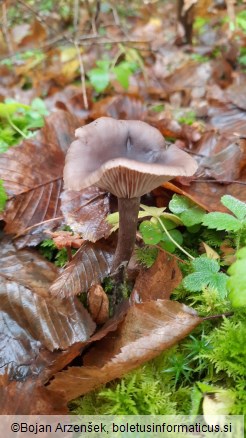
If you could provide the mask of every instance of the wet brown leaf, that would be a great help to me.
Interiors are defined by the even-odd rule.
[[[213,102],[215,103],[210,103],[208,112],[209,120],[210,124],[214,127],[220,130],[225,134],[235,134],[246,137],[246,112],[236,107],[232,104],[224,104]]]
[[[182,275],[177,263],[176,259],[165,252],[159,251],[158,257],[152,267],[148,269],[142,269],[139,274],[136,280],[131,296],[131,301],[136,302],[142,302],[160,299],[169,299],[171,294],[174,289],[178,286],[182,279]]]
[[[87,299],[88,301],[89,311],[92,317],[96,324],[100,325],[105,323],[108,320],[109,316],[109,300],[107,295],[101,285],[98,284],[93,286],[89,289]]]
[[[198,173],[203,174],[203,176],[211,177],[219,180],[232,181],[238,179],[244,163],[243,161],[244,153],[246,157],[246,145],[235,136],[222,135],[215,131],[207,131],[199,142],[196,149],[197,154],[196,158],[199,164],[199,168]]]
[[[66,231],[58,231],[56,232],[52,232],[48,233],[51,237],[53,240],[56,247],[60,250],[64,248],[78,248],[82,245],[83,241],[78,234],[73,234],[72,232]]]
[[[120,377],[131,370],[133,370],[146,361],[155,357],[164,350],[170,347],[178,342],[188,334],[202,321],[193,310],[184,305],[177,302],[166,300],[157,300],[134,305],[130,308],[124,321],[116,332],[109,334],[85,356],[85,367],[72,367],[56,375],[54,379],[47,388],[55,391],[64,390],[64,395],[67,401],[74,399],[80,395],[85,394],[104,383]]]
[[[106,241],[99,241],[95,244],[88,242],[84,242],[80,248],[66,268],[53,284],[50,288],[50,291],[53,296],[58,296],[61,298],[74,296],[83,292],[87,292],[92,285],[96,284],[109,274],[110,272],[114,251],[114,246]]]
[[[107,116],[112,117],[118,119],[143,120],[146,114],[146,108],[141,99],[130,95],[117,95],[104,98],[94,104],[90,114],[93,119],[95,119],[103,116]]]
[[[27,250],[16,251],[12,245],[7,243],[1,245],[1,258],[3,267],[0,277],[0,296],[1,325],[0,330],[1,335],[0,342],[0,367],[3,373],[6,368],[14,379],[18,379],[18,375],[24,378],[30,373],[39,374],[40,370],[37,359],[41,351],[46,349],[51,352],[56,349],[65,350],[77,342],[86,342],[96,327],[89,315],[80,302],[72,298],[65,301],[48,301],[48,289],[52,280],[56,276],[55,267],[33,251]]]
[[[61,208],[67,224],[71,227],[73,231],[80,233],[84,239],[94,242],[102,238],[107,238],[110,234],[111,227],[106,220],[107,215],[110,213],[109,194],[96,187],[92,186],[84,190],[78,191],[74,191],[68,190],[63,192],[61,196]]]
[[[78,124],[77,119],[73,116],[66,112],[58,111],[50,116],[47,120],[45,126],[41,131],[37,138],[24,141],[20,146],[11,148],[5,153],[0,155],[1,177],[9,197],[3,219],[6,223],[5,232],[9,234],[15,234],[19,236],[29,232],[35,228],[34,244],[37,244],[37,234],[39,225],[43,228],[43,222],[47,223],[48,227],[52,228],[52,225],[57,225],[57,218],[61,221],[62,215],[60,208],[60,196],[62,188],[62,175],[64,163],[64,155],[74,137],[74,131]],[[32,244],[32,237],[27,238],[28,244]]]
[[[68,413],[66,403],[62,395],[48,390],[44,387],[40,387],[37,381],[33,379],[29,379],[25,382],[12,381],[8,381],[7,375],[0,378],[0,415],[32,415],[36,414],[45,415],[60,415]]]

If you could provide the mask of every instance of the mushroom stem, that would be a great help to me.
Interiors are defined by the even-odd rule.
[[[113,262],[112,270],[113,274],[122,263],[128,263],[133,252],[136,236],[138,217],[139,208],[140,204],[140,197],[135,198],[118,198],[119,221],[119,225],[118,240],[115,255]]]

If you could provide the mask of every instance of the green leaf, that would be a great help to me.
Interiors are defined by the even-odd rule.
[[[187,197],[174,194],[171,201],[169,203],[169,208],[172,212],[176,214],[180,214],[194,205]]]
[[[143,204],[140,204],[140,207],[147,213],[147,217],[148,216],[160,217],[164,212],[166,208],[166,207],[159,208],[151,206],[147,206]]]
[[[181,213],[180,217],[186,227],[190,227],[194,225],[202,223],[203,219],[206,214],[204,210],[197,206],[195,206]]]
[[[168,218],[167,218],[163,216],[162,216],[159,218],[165,227],[168,231],[171,230],[175,229],[177,227],[177,223],[176,223]],[[161,227],[161,224],[159,224],[159,227]]]
[[[30,106],[18,103],[14,102],[16,103],[0,103],[0,117],[6,118],[11,116],[17,112],[17,110],[24,109],[24,110],[29,109],[30,109]]]
[[[49,112],[46,107],[44,100],[43,100],[40,98],[36,98],[32,101],[31,106],[31,108],[38,116],[43,115],[41,116],[46,116],[50,113]]]
[[[122,63],[114,67],[113,71],[115,75],[117,80],[123,88],[128,89],[129,85],[129,78],[132,73],[132,72],[127,63],[127,67],[125,64]]]
[[[240,220],[242,220],[246,218],[246,203],[243,202],[230,195],[224,195],[221,199],[221,203],[226,207]]]
[[[142,237],[144,241],[144,243],[154,245],[159,243],[163,236],[163,234],[158,225],[150,221],[143,221],[140,225],[139,229],[142,235]]]
[[[7,195],[6,193],[3,185],[3,181],[1,179],[0,181],[0,211],[3,211],[4,210],[7,199]]]
[[[162,248],[169,252],[173,253],[176,249],[176,246],[170,239],[167,235],[168,234],[164,234],[159,244]],[[183,241],[183,237],[180,231],[175,229],[172,230],[168,232],[174,240],[180,245],[182,245]]]
[[[186,289],[195,292],[201,291],[205,287],[210,287],[217,290],[221,297],[226,297],[227,293],[226,284],[228,278],[226,274],[219,272],[220,266],[216,260],[205,257],[200,257],[193,260],[191,264],[195,272],[186,276],[183,281],[183,284]]]
[[[213,229],[231,231],[237,231],[243,227],[242,223],[237,219],[233,216],[226,213],[216,212],[211,212],[213,213],[208,213],[204,218],[202,223],[209,228]]]
[[[169,204],[169,209],[174,213],[180,215],[180,218],[185,226],[189,227],[202,222],[204,215],[206,214],[204,209],[201,208],[192,201],[186,197],[175,194]]]
[[[231,302],[233,307],[236,308],[246,307],[246,247],[239,249],[236,255],[237,257],[237,261],[231,265],[228,271],[230,277],[227,282],[227,286],[229,290],[229,298]]]
[[[101,92],[105,90],[109,84],[110,79],[109,72],[108,70],[105,70],[101,68],[94,68],[88,72],[88,77],[89,75],[90,82],[96,91],[100,93]]]

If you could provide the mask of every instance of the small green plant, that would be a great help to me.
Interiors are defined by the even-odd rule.
[[[246,307],[246,247],[239,250],[236,254],[237,258],[236,262],[232,264],[228,270],[230,277],[227,282],[227,286],[229,291],[229,298],[232,304],[233,308],[241,308]]]
[[[53,240],[51,239],[46,239],[39,245],[39,249],[41,253],[44,257],[50,261],[54,262],[55,265],[59,267],[64,267],[68,261],[68,256],[67,249],[65,248],[60,249],[62,250],[58,250]],[[72,248],[72,254],[75,254],[76,250]]]
[[[236,16],[236,23],[237,27],[241,29],[242,31],[246,33],[246,10],[243,10],[239,12]]]
[[[221,198],[221,203],[229,210],[233,213],[233,215],[226,213],[216,212],[208,213],[203,219],[202,224],[211,229],[222,230],[228,232],[232,232],[234,237],[237,249],[239,249],[242,244],[243,246],[246,242],[246,203],[243,202],[229,195],[226,195]]]
[[[139,263],[143,265],[144,267],[149,268],[152,266],[156,259],[158,254],[158,248],[145,245],[145,246],[137,248],[135,252],[136,253],[136,257]]]
[[[226,285],[228,277],[226,274],[220,272],[220,266],[217,260],[212,259],[204,256],[202,256],[193,260],[192,260],[191,264],[194,272],[186,276],[183,281],[183,284],[185,288],[192,292],[203,291],[204,287],[208,287],[216,289],[222,298],[226,297],[227,293]]]
[[[169,204],[169,208],[171,212],[178,216],[186,227],[191,227],[197,224],[201,224],[206,213],[205,210],[200,207],[192,201],[186,197],[181,195],[174,194]]]
[[[178,122],[182,124],[192,125],[196,120],[196,113],[194,111],[190,111],[190,110],[186,112],[186,113],[182,115],[177,117]]]
[[[48,115],[48,112],[42,99],[37,98],[32,101],[31,105],[26,105],[16,102],[11,99],[7,99],[4,103],[0,103],[0,152],[6,152],[10,146],[16,145],[24,138],[28,138],[33,136],[35,130],[42,127],[44,124],[44,116]]]
[[[136,71],[137,67],[136,63],[125,61],[119,62],[116,66],[112,66],[111,61],[105,60],[98,60],[96,63],[97,67],[90,70],[87,74],[90,82],[96,92],[100,93],[104,91],[109,85],[111,80],[111,76],[115,77],[120,84],[123,88],[128,89],[129,85],[129,79],[132,74]]]
[[[3,185],[3,181],[1,179],[0,181],[0,212],[4,210],[7,199],[7,195]]]
[[[126,48],[121,44],[119,44],[119,50],[113,62],[107,59],[101,60],[96,61],[96,67],[90,70],[87,74],[90,82],[96,92],[100,93],[104,91],[109,85],[112,79],[116,79],[120,84],[123,88],[127,90],[129,86],[129,77],[139,69],[144,70],[143,62],[140,56],[136,50],[131,48]],[[117,61],[123,56],[124,56],[124,60]]]

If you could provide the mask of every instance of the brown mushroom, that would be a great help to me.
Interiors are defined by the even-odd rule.
[[[122,120],[117,120],[107,117],[102,117],[91,123],[76,130],[75,134],[78,139],[73,142],[69,148],[66,158],[64,173],[65,189],[80,190],[92,185],[95,185],[117,196],[119,212],[119,228],[118,241],[112,269],[113,273],[122,263],[128,263],[134,248],[137,226],[140,197],[157,187],[162,183],[178,176],[190,176],[194,174],[197,168],[197,162],[185,152],[173,145],[167,148],[163,137],[157,129],[142,121]]]

